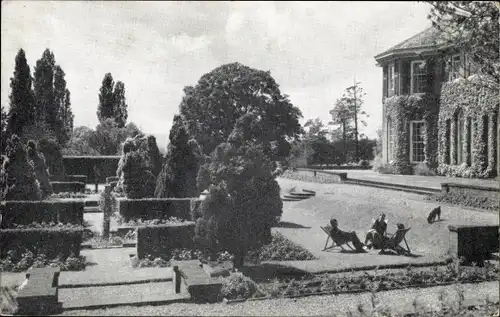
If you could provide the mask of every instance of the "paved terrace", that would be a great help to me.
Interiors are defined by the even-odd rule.
[[[439,189],[441,188],[441,183],[455,183],[467,185],[481,186],[499,188],[500,180],[490,179],[473,179],[453,177],[433,176],[402,175],[380,174],[371,170],[326,170],[324,171],[337,172],[346,172],[348,178],[371,181],[381,182],[391,184],[397,184],[420,187]]]

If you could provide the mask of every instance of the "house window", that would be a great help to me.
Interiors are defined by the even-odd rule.
[[[425,92],[426,84],[426,75],[425,62],[423,61],[412,61],[411,64],[411,92],[412,94],[419,93],[423,93]]]
[[[389,65],[388,83],[389,91],[394,91],[395,89],[395,66],[396,65],[393,64]]]
[[[389,162],[393,160],[394,143],[394,139],[392,125],[392,121],[389,117],[387,120],[387,154],[388,160]]]
[[[449,76],[448,80],[451,81],[460,77],[461,59],[461,58],[460,54],[456,54],[451,57],[449,64]]]
[[[425,160],[425,156],[424,131],[425,125],[424,121],[411,121],[410,126],[410,135],[411,139],[410,148],[410,152],[411,162],[414,163],[422,162]]]

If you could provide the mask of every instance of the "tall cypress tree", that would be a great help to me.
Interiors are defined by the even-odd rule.
[[[29,66],[27,62],[24,50],[20,49],[15,59],[15,66],[14,75],[11,79],[11,94],[9,95],[10,105],[7,122],[7,129],[6,133],[10,135],[20,133],[23,127],[33,124],[35,119],[34,113],[35,107],[35,101],[32,86],[32,80]]]
[[[54,69],[54,81],[53,85],[54,89],[54,102],[53,104],[56,115],[56,117],[53,123],[52,127],[55,132],[58,139],[59,143],[64,143],[64,118],[61,117],[61,114],[64,110],[65,104],[66,86],[65,73],[59,65],[56,65]]]
[[[36,101],[36,119],[41,122],[46,122],[52,129],[56,126],[57,118],[57,107],[54,102],[54,86],[53,88],[55,61],[54,54],[47,48],[43,53],[41,58],[36,63],[34,74],[34,90]]]
[[[99,97],[99,102],[97,114],[98,118],[101,123],[108,118],[114,118],[114,96],[113,91],[114,85],[114,81],[111,73],[107,73],[104,77],[100,90]]]
[[[118,81],[115,86],[113,94],[114,100],[113,114],[118,127],[124,127],[126,123],[128,115],[125,94],[125,87],[123,82]]]
[[[74,116],[72,112],[71,106],[70,91],[66,88],[64,96],[64,101],[59,112],[59,120],[61,124],[62,129],[60,135],[61,144],[66,144],[71,137],[73,129],[73,124]]]

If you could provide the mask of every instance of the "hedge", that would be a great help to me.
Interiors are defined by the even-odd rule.
[[[193,249],[194,245],[193,238],[194,238],[195,224],[194,222],[184,222],[186,223],[172,224],[168,224],[152,226],[137,227],[137,242],[136,246],[138,259],[142,259],[149,255],[156,257],[170,258],[172,249]]]
[[[27,225],[34,222],[39,223],[43,222],[48,223],[52,222],[59,223],[83,224],[84,204],[83,200],[67,200],[63,201],[8,201],[2,202],[0,209],[2,216],[2,221],[0,225],[0,228],[8,228],[13,224]]]
[[[67,181],[61,182],[55,181],[57,182],[51,182],[52,188],[54,193],[69,192],[80,192],[84,193],[85,192],[86,184],[82,182]]]
[[[85,184],[87,183],[87,176],[85,175],[66,175],[65,179],[63,179],[67,182],[81,182]]]
[[[89,184],[90,183],[95,181],[94,168],[95,165],[99,169],[100,175],[98,179],[99,183],[106,183],[106,177],[112,176],[116,176],[116,172],[118,167],[118,163],[121,156],[63,156],[63,163],[67,174],[83,174],[87,176]]]
[[[194,200],[200,200],[197,198],[153,198],[135,199],[121,198],[117,200],[118,211],[125,222],[136,219],[148,220],[157,219],[164,219],[174,217],[185,220],[192,220],[191,216],[193,213],[191,208],[199,208],[196,203],[190,204]]]
[[[65,258],[72,254],[76,256],[80,256],[80,247],[82,240],[83,229],[69,228],[61,229],[43,228],[32,228],[28,229],[0,229],[0,257],[5,258],[7,253],[12,250],[19,254],[28,250],[32,252],[36,255],[41,254],[45,254],[50,259],[55,258],[61,255]]]
[[[113,182],[117,182],[119,181],[119,177],[117,176],[109,176],[111,177],[106,177],[106,182],[107,184],[111,184]]]

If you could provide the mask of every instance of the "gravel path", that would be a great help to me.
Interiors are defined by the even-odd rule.
[[[360,303],[366,312],[371,310],[372,295],[368,293],[354,294],[315,296],[293,299],[277,299],[258,301],[249,301],[241,303],[231,304],[218,303],[214,304],[195,304],[191,303],[173,304],[165,306],[123,307],[109,309],[73,311],[67,311],[62,315],[73,316],[84,315],[88,316],[109,315],[130,315],[207,316],[325,316],[346,316],[348,311],[356,312]],[[458,302],[458,293],[455,286],[445,286],[422,289],[411,289],[383,292],[377,293],[376,299],[379,303],[380,308],[389,308],[393,313],[414,312],[414,303],[419,311],[440,310],[439,296],[443,296],[443,302],[453,304]],[[499,294],[498,281],[476,284],[461,285],[465,300],[469,301],[473,299],[484,302],[486,298],[498,302]]]

